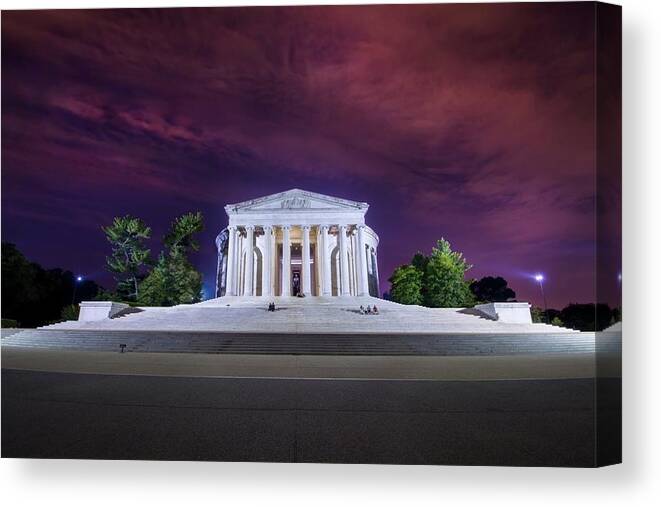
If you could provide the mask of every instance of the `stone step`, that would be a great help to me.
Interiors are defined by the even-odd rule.
[[[222,298],[193,305],[182,305],[170,308],[147,308],[140,312],[127,314],[119,318],[95,322],[67,322],[49,326],[43,329],[78,329],[158,331],[257,332],[301,333],[325,333],[329,332],[360,333],[370,332],[389,333],[395,332],[418,333],[471,333],[478,332],[501,333],[573,333],[573,331],[544,324],[515,324],[493,321],[480,314],[466,313],[460,309],[435,309],[404,305],[372,298],[334,298]],[[380,315],[360,315],[357,311],[360,304],[364,306],[378,304]],[[277,312],[266,312],[268,299],[276,300]]]
[[[593,333],[575,333],[569,336],[565,334],[512,335],[492,334],[456,335],[305,335],[214,333],[167,333],[157,332],[54,330],[30,330],[2,339],[2,346],[118,351],[120,343],[126,343],[128,352],[239,353],[254,354],[296,354],[415,355],[508,355],[594,352],[595,340]],[[619,342],[615,340],[599,340],[599,351],[619,351]]]

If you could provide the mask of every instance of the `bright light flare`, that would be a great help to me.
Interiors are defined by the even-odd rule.
[[[544,280],[544,276],[541,274],[536,274],[534,277],[536,281],[541,282]]]

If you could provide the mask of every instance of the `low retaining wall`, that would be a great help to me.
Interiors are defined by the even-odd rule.
[[[127,304],[108,301],[82,301],[80,305],[79,321],[98,321],[112,318],[120,312],[129,308],[131,308]]]
[[[489,303],[476,306],[473,308],[493,320],[509,323],[532,323],[531,312],[530,313],[531,304],[524,302],[502,302],[497,303]]]

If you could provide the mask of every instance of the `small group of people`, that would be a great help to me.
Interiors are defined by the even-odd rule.
[[[362,315],[377,314],[378,316],[379,312],[378,309],[376,305],[372,306],[368,305],[366,309],[361,305],[359,309],[359,313]]]
[[[270,302],[268,305],[268,311],[271,312],[275,312],[276,309],[275,302]]]

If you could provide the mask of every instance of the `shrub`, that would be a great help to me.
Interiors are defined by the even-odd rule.
[[[74,320],[78,320],[80,309],[79,305],[67,305],[62,309],[61,316],[61,320],[64,321]]]
[[[18,321],[13,319],[9,319],[3,318],[1,320],[1,328],[15,328],[19,327],[18,325]]]

